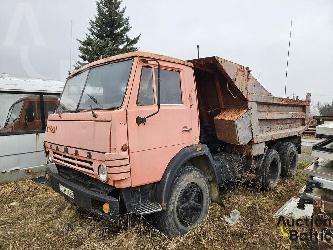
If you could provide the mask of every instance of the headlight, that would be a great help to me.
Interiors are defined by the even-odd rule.
[[[98,168],[98,173],[99,179],[103,182],[107,182],[107,178],[108,179],[106,166],[103,164],[101,164]]]

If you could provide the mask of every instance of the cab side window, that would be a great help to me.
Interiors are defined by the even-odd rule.
[[[161,92],[160,103],[163,104],[182,104],[181,95],[181,87],[180,74],[178,71],[168,70],[161,70],[160,77],[161,81],[160,86],[161,87],[160,94]],[[157,69],[154,74],[157,75]]]
[[[142,69],[140,81],[138,98],[137,99],[137,105],[140,106],[144,106],[153,105],[154,103],[154,99],[153,80],[153,69],[149,67],[143,67]]]
[[[160,94],[161,94],[160,99],[160,103],[165,105],[172,104],[182,104],[181,87],[180,74],[178,71],[161,69],[160,74],[160,89],[161,87]],[[137,106],[146,106],[155,104],[154,95],[154,85],[156,89],[158,84],[153,85],[155,74],[155,81],[157,84],[158,71],[155,67],[154,71],[153,73],[153,69],[149,67],[143,67],[142,69],[140,81],[139,92],[137,100]]]

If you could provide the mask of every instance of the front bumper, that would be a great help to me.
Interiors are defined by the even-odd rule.
[[[57,173],[49,169],[47,170],[48,178],[48,185],[52,187],[54,190],[62,195],[69,201],[73,203],[79,207],[95,215],[106,217],[110,219],[116,219],[119,215],[119,200],[105,193],[97,191],[93,191],[87,188],[77,184],[70,180],[64,178]],[[103,210],[103,204],[109,204],[110,210],[107,214]]]

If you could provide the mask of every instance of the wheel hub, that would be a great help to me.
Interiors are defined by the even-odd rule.
[[[193,225],[198,221],[202,212],[203,206],[203,193],[201,189],[198,185],[194,183],[190,183],[181,193],[178,199],[176,210],[178,219],[181,224],[186,227]]]

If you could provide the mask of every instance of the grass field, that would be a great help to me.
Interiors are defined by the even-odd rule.
[[[61,196],[55,193],[48,187],[29,181],[22,181],[0,186],[0,249],[71,249],[75,248],[86,249],[203,249],[290,249],[290,242],[278,232],[273,214],[287,201],[293,196],[297,194],[305,183],[305,177],[300,170],[308,164],[301,161],[297,177],[293,180],[283,180],[276,190],[270,192],[262,193],[253,188],[240,186],[224,194],[224,206],[213,204],[210,209],[207,221],[183,237],[178,237],[171,240],[157,231],[142,218],[134,216],[125,216],[117,222],[111,222],[90,217],[85,214],[81,213]],[[238,209],[241,214],[241,219],[236,225],[230,226],[224,220],[223,216],[228,214],[234,209]],[[291,248],[300,248],[300,245],[296,245]]]

